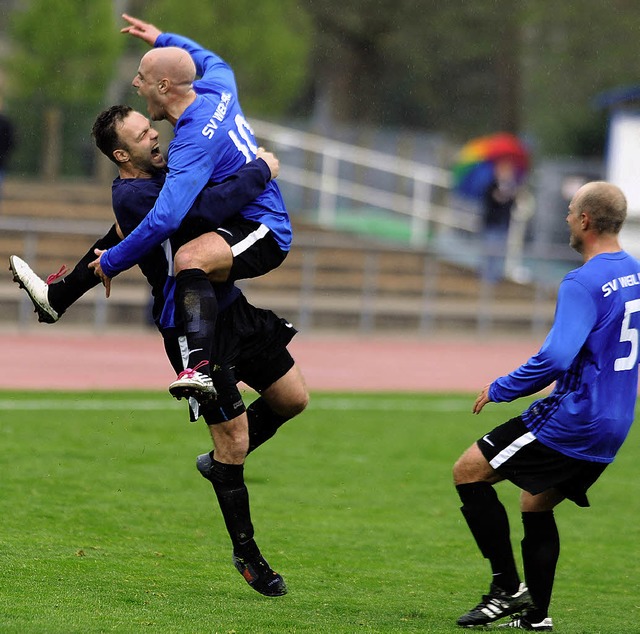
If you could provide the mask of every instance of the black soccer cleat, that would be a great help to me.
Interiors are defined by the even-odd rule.
[[[236,568],[252,588],[264,596],[273,597],[284,596],[287,592],[287,587],[281,575],[271,569],[269,565],[264,558],[260,555],[256,558],[249,561],[239,557],[233,554],[233,563]]]
[[[533,603],[529,592],[525,584],[521,583],[515,594],[511,595],[492,583],[490,587],[489,594],[483,596],[482,601],[474,608],[467,613],[463,615],[457,620],[457,624],[462,627],[470,627],[486,625],[506,616],[509,616],[527,609],[533,607]]]

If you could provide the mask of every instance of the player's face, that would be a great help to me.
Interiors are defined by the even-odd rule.
[[[166,165],[166,161],[160,150],[158,143],[158,131],[152,128],[148,119],[139,112],[132,111],[124,120],[118,131],[118,134],[123,146],[127,149],[132,167],[137,170],[149,173],[164,169]]]
[[[581,221],[582,223],[582,216],[578,211],[575,203],[577,199],[574,197],[569,206],[569,209],[566,220],[569,227],[569,243],[571,247],[579,253],[582,253],[583,245]]]
[[[155,121],[163,120],[165,117],[161,96],[158,89],[158,83],[155,79],[152,66],[145,55],[141,61],[137,72],[132,82],[132,86],[137,90],[137,94],[145,99],[147,104],[147,110],[151,119]]]

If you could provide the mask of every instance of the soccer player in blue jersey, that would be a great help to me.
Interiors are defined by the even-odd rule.
[[[555,383],[553,391],[527,408],[521,415],[488,432],[460,457],[453,470],[455,484],[462,503],[461,510],[482,555],[490,561],[493,577],[489,592],[479,604],[456,621],[462,627],[482,626],[515,613],[520,613],[502,626],[531,631],[553,631],[549,608],[559,551],[559,536],[553,509],[566,498],[583,507],[589,506],[586,492],[615,457],[633,422],[638,383],[638,355],[640,320],[640,262],[621,249],[618,236],[626,216],[626,199],[619,187],[601,181],[588,183],[579,189],[571,201],[567,217],[571,246],[582,255],[584,264],[566,275],[559,288],[554,323],[539,352],[510,374],[498,378],[481,391],[474,404],[472,413],[479,414],[488,402],[509,402],[535,393]],[[525,583],[521,583],[511,546],[507,514],[493,487],[505,478],[519,487],[524,537],[521,544]]]
[[[255,542],[247,489],[243,477],[244,457],[274,435],[280,426],[306,408],[308,396],[302,375],[286,347],[297,331],[290,324],[270,311],[252,307],[232,282],[213,285],[221,311],[213,333],[219,361],[212,377],[219,398],[201,405],[191,402],[192,421],[202,414],[212,436],[214,451],[198,456],[197,469],[213,486],[233,547],[233,563],[252,588],[266,596],[281,596],[287,592],[283,577],[270,568]],[[112,186],[113,205],[117,223],[107,235],[98,241],[62,281],[49,285],[39,278],[24,261],[13,255],[10,260],[14,278],[28,293],[42,322],[54,323],[80,296],[100,282],[86,266],[95,257],[93,248],[104,249],[117,245],[121,237],[132,232],[156,201],[164,180],[164,158],[158,150],[158,135],[145,116],[126,106],[113,106],[99,115],[92,129],[96,144],[118,167],[119,174]],[[155,247],[140,261],[140,267],[150,283],[154,299],[153,316],[162,334],[168,358],[176,371],[184,367],[182,330],[176,322],[173,307],[172,243],[180,241],[181,233],[209,228],[217,222],[224,222],[263,190],[278,166],[275,156],[260,150],[261,160],[251,161],[222,183],[203,189],[177,232],[160,247]],[[240,380],[257,390],[261,396],[246,409],[236,383]]]
[[[221,58],[185,37],[162,32],[154,26],[125,14],[124,18],[130,25],[121,30],[155,47],[144,55],[132,84],[146,101],[149,114],[153,120],[168,120],[174,127],[174,138],[169,145],[168,160],[169,174],[155,204],[141,224],[119,244],[103,253],[92,265],[107,287],[112,276],[136,263],[146,252],[176,231],[198,194],[210,180],[220,182],[256,156],[257,144],[239,104],[233,71]],[[283,199],[275,182],[270,181],[262,194],[241,210],[242,220],[221,230],[204,234],[185,244],[175,255],[176,285],[176,303],[185,323],[189,355],[188,365],[168,388],[175,397],[193,396],[203,401],[215,397],[215,390],[210,379],[211,337],[217,314],[217,302],[209,281],[217,282],[258,276],[278,266],[285,258],[291,243],[291,226]]]

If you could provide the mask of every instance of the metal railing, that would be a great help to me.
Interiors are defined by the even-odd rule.
[[[336,226],[336,220],[340,201],[344,200],[378,209],[388,210],[410,219],[410,243],[417,246],[426,244],[432,226],[476,231],[475,216],[464,209],[455,209],[445,204],[451,187],[451,173],[447,170],[362,147],[340,142],[310,133],[259,120],[252,120],[252,125],[260,140],[265,140],[279,153],[292,149],[304,152],[305,158],[295,164],[287,163],[278,177],[279,181],[316,192],[317,198],[318,219],[321,225],[332,228]],[[374,180],[384,175],[391,175],[404,185],[397,188],[405,191],[397,191],[363,182],[367,178]],[[353,168],[360,173],[360,178],[341,176],[341,170]]]

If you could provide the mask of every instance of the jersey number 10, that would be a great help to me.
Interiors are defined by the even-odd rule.
[[[254,134],[252,129],[244,117],[238,114],[236,115],[234,120],[236,125],[237,131],[233,130],[229,130],[228,134],[231,139],[240,152],[244,155],[247,163],[253,160],[257,152],[257,147],[253,139]]]

